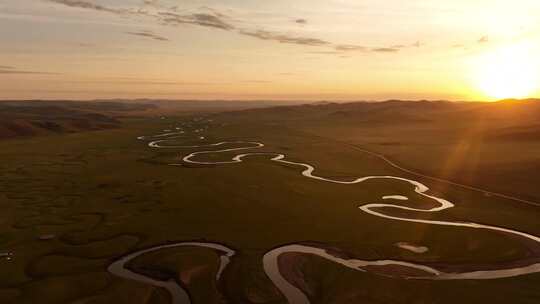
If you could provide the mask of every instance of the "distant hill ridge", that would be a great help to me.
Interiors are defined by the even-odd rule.
[[[334,119],[353,120],[359,122],[379,122],[398,123],[402,121],[428,121],[444,119],[477,119],[482,118],[489,119],[514,120],[521,122],[534,121],[540,116],[540,99],[528,99],[524,100],[505,100],[494,102],[456,102],[441,100],[434,101],[422,100],[416,101],[390,100],[378,102],[364,101],[339,103],[323,101],[298,105],[282,106],[231,112],[230,115],[242,116],[247,111],[253,116],[258,115],[257,119],[281,120],[302,119],[317,119],[321,120]]]
[[[0,139],[12,138],[28,136],[35,136],[51,134],[58,134],[115,128],[120,126],[120,122],[115,116],[119,114],[131,111],[142,111],[156,107],[151,105],[129,104],[110,102],[97,103],[93,102],[41,101],[0,101]]]

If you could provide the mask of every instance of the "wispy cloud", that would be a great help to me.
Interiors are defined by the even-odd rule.
[[[245,80],[241,81],[242,83],[255,84],[265,84],[272,83],[272,81],[266,80]]]
[[[106,80],[88,80],[66,81],[72,83],[95,84],[104,84],[127,85],[155,86],[197,86],[220,85],[226,85],[232,83],[210,82],[185,82],[173,81],[145,79],[138,79],[134,78],[130,79],[114,78]]]
[[[143,0],[143,4],[153,6],[158,6],[159,2],[158,4],[159,0]]]
[[[191,24],[206,27],[210,27],[225,30],[232,30],[236,28],[233,25],[224,20],[223,15],[212,14],[204,13],[184,14],[180,14],[172,12],[158,12],[159,20],[162,24],[169,25]]]
[[[7,75],[22,74],[26,74],[53,75],[58,75],[58,73],[44,72],[36,71],[20,70],[15,67],[9,66],[0,66],[0,75]]]
[[[180,13],[176,7],[165,7],[159,4],[158,0],[142,0],[141,5],[155,7],[152,9],[147,9],[143,7],[137,7],[128,9],[122,8],[115,8],[97,4],[89,0],[48,0],[48,1],[72,7],[92,10],[106,12],[115,14],[151,18],[160,24],[167,26],[192,25],[229,31],[233,31],[241,35],[247,36],[261,40],[272,41],[284,44],[292,44],[313,47],[330,47],[335,51],[327,51],[326,54],[333,54],[343,56],[345,52],[358,51],[356,52],[396,53],[405,48],[414,46],[421,47],[419,42],[411,45],[399,44],[389,47],[368,47],[360,45],[348,44],[336,44],[321,38],[299,34],[295,34],[272,31],[265,29],[251,29],[241,22],[242,26],[234,25],[238,21],[223,14],[212,8],[204,6],[200,8],[198,12]],[[160,41],[167,41],[168,39],[150,32],[144,31],[126,32],[128,34]],[[296,18],[293,22],[303,25],[307,25],[307,19],[301,18]]]
[[[389,47],[369,47],[360,45],[356,45],[344,44],[335,45],[335,50],[343,53],[344,52],[355,52],[353,51],[362,52],[387,53],[396,53],[403,49],[414,47],[421,47],[420,41],[415,43],[406,45],[407,44],[399,44],[393,45]]]
[[[169,41],[169,39],[154,33],[150,31],[138,31],[136,32],[126,32],[126,34],[130,35],[137,36],[141,37],[159,41]]]
[[[77,46],[84,48],[92,48],[96,46],[96,44],[88,43],[78,43]]]
[[[367,51],[370,49],[367,47],[358,45],[346,44],[339,44],[334,47],[336,51]]]
[[[115,8],[94,3],[94,2],[86,0],[46,0],[48,1],[64,5],[69,7],[86,9],[110,13],[122,15],[128,15],[144,17],[149,17],[155,19],[162,24],[167,25],[172,25],[189,24],[226,30],[233,30],[235,27],[224,20],[224,15],[216,13],[202,13],[180,14],[176,12],[174,8],[167,11],[161,11],[156,13],[152,13],[142,7],[127,9]],[[142,4],[159,7],[158,1],[144,0]]]
[[[276,41],[280,43],[296,44],[300,45],[315,46],[321,46],[330,45],[331,43],[327,41],[316,38],[305,37],[297,36],[292,36],[284,34],[276,33],[264,30],[256,30],[254,31],[242,30],[238,32],[243,35],[249,36],[263,40],[267,40]]]
[[[411,44],[396,44],[389,47],[372,47],[370,48],[362,46],[356,46],[356,50],[354,46],[349,46],[348,50],[355,50],[372,52],[379,53],[396,53],[402,50],[402,49],[413,48],[420,48],[423,44],[419,41],[416,42]],[[347,48],[342,49],[347,51]]]
[[[383,47],[379,48],[375,48],[371,49],[371,51],[381,53],[392,53],[399,52],[400,50],[399,48],[387,47]]]
[[[322,51],[311,51],[307,52],[310,54],[323,55],[340,55],[344,53],[340,51],[324,50],[320,50]]]
[[[56,3],[65,5],[70,7],[88,9],[105,12],[117,14],[122,14],[128,12],[125,10],[112,8],[97,4],[89,1],[79,0],[48,0],[48,1]]]

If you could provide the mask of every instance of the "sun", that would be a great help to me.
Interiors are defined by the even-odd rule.
[[[533,55],[530,48],[523,44],[518,44],[497,49],[488,53],[482,55],[475,59],[474,70],[476,84],[479,89],[485,96],[496,99],[517,98],[524,98],[529,96],[540,88],[540,77],[538,67],[537,56]]]

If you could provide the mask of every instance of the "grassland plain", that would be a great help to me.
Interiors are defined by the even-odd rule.
[[[466,103],[421,101],[417,102],[403,101],[391,101],[379,103],[355,102],[357,103],[308,105],[262,109],[226,114],[232,119],[285,126],[314,135],[352,145],[382,154],[396,163],[417,172],[487,189],[496,192],[500,192],[535,202],[540,202],[540,193],[536,182],[540,179],[540,128],[538,122],[540,115],[540,102],[536,100],[509,100],[492,103]]]
[[[523,258],[530,254],[518,240],[487,231],[390,221],[360,212],[357,207],[363,203],[377,202],[385,195],[407,195],[410,199],[399,204],[428,205],[433,203],[415,193],[410,184],[394,181],[372,181],[352,186],[325,183],[302,177],[297,167],[269,162],[267,156],[253,156],[241,164],[201,166],[197,165],[167,166],[172,162],[180,163],[180,157],[199,149],[151,149],[137,136],[157,134],[189,119],[185,117],[170,117],[164,120],[153,118],[125,119],[120,129],[0,142],[1,171],[0,190],[0,252],[12,253],[11,259],[0,258],[0,303],[167,303],[171,300],[164,290],[113,276],[107,272],[107,266],[121,256],[138,249],[176,241],[207,240],[225,244],[238,251],[220,282],[214,282],[218,259],[214,252],[198,248],[169,249],[142,256],[131,263],[130,268],[159,278],[174,277],[188,289],[194,303],[285,303],[284,299],[263,272],[262,257],[269,249],[285,244],[303,242],[317,243],[363,259],[400,259],[427,263],[471,265],[490,264]],[[178,139],[178,144],[243,140],[263,141],[267,146],[260,151],[285,153],[288,159],[316,165],[318,175],[343,179],[369,175],[394,175],[414,178],[430,186],[435,193],[456,203],[456,207],[442,212],[424,215],[407,212],[407,216],[456,221],[471,221],[506,227],[539,235],[539,208],[517,202],[486,196],[480,193],[416,178],[389,166],[369,154],[361,153],[350,146],[297,130],[284,124],[247,122],[216,116],[201,140],[196,136]],[[297,271],[303,273],[312,303],[473,303],[489,301],[495,303],[536,303],[540,300],[539,274],[497,280],[440,282],[396,279],[374,274],[347,270],[316,257],[298,256]],[[419,255],[399,248],[394,244],[404,241],[429,247],[429,252]],[[235,153],[208,154],[201,159],[229,160]],[[191,121],[191,130],[201,127]]]

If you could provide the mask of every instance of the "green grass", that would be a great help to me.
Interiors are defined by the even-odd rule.
[[[326,183],[301,177],[300,168],[271,162],[264,156],[251,157],[241,164],[217,166],[166,166],[171,162],[198,149],[152,150],[136,136],[155,134],[183,118],[164,120],[147,118],[126,120],[122,129],[0,142],[0,209],[0,252],[14,252],[13,261],[0,260],[0,303],[168,303],[166,292],[146,285],[114,277],[106,272],[107,265],[119,257],[134,250],[168,242],[201,239],[223,243],[239,251],[219,285],[212,281],[218,258],[211,250],[189,248],[163,251],[141,257],[133,266],[179,276],[185,271],[203,266],[188,286],[195,303],[220,303],[226,296],[234,303],[284,303],[283,299],[263,273],[261,256],[270,249],[288,243],[310,241],[334,246],[361,259],[403,259],[420,262],[469,263],[494,263],[523,257],[527,253],[518,241],[485,231],[389,221],[362,213],[357,207],[365,203],[379,202],[382,195],[403,194],[412,200],[401,203],[413,205],[431,203],[415,193],[409,184],[393,181],[373,181],[351,186]],[[476,303],[492,296],[495,289],[505,296],[495,300],[512,299],[512,303],[536,303],[540,299],[538,274],[504,280],[447,282],[404,281],[346,270],[314,257],[303,266],[318,303]],[[265,142],[266,148],[252,150],[285,153],[288,159],[315,164],[318,175],[347,178],[387,174],[410,177],[367,155],[341,144],[282,125],[246,124],[230,120],[227,125],[210,128],[207,135],[210,142],[229,140],[253,140]],[[457,207],[435,214],[420,215],[408,212],[407,216],[456,221],[474,221],[540,234],[537,208],[460,189],[423,181],[438,194],[456,203]],[[431,248],[427,254],[417,255],[396,248],[394,244],[403,241],[417,243]],[[57,238],[47,241],[37,240],[43,234],[55,234]],[[232,153],[208,156],[212,159],[227,159]]]

